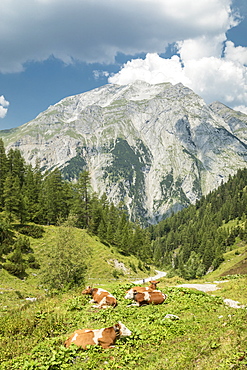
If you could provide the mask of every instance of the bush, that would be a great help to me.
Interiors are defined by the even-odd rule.
[[[30,267],[31,268],[35,269],[39,269],[40,268],[40,264],[38,262],[37,263],[35,258],[34,255],[31,255],[29,256],[27,261]]]
[[[22,226],[18,226],[18,228],[17,228],[19,233],[35,238],[40,238],[42,237],[44,232],[44,228],[42,226],[34,225],[26,225]]]
[[[114,269],[112,272],[112,274],[115,279],[119,279],[120,276],[124,276],[124,273],[122,271],[118,269]]]
[[[79,244],[75,239],[72,226],[61,226],[58,230],[57,245],[52,249],[52,254],[48,256],[48,265],[44,267],[43,273],[42,282],[49,290],[56,291],[67,290],[75,286],[83,285],[86,268],[84,259],[85,257],[85,241],[83,240]]]
[[[3,264],[3,268],[10,273],[10,274],[15,276],[21,278],[25,275],[25,267],[23,263],[14,263],[10,261],[7,261],[7,262]]]

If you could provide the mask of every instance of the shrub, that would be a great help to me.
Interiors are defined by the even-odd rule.
[[[48,266],[45,266],[43,272],[42,283],[49,289],[54,291],[59,290],[58,291],[70,289],[71,287],[83,285],[86,268],[84,260],[85,252],[85,240],[82,240],[79,244],[75,239],[72,227],[64,225],[58,229],[57,245],[52,249],[52,254],[48,256]]]
[[[25,225],[23,226],[18,226],[18,232],[25,235],[35,238],[40,238],[42,237],[44,232],[44,228],[42,226],[36,225]]]

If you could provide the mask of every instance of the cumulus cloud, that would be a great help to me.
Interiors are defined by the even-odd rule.
[[[235,110],[243,113],[247,115],[247,107],[245,106],[235,106],[234,109]]]
[[[148,53],[163,53],[167,44],[182,40],[199,39],[205,35],[210,38],[216,38],[237,23],[236,16],[230,11],[231,0],[201,0],[197,2],[190,0],[104,0],[97,1],[87,0],[21,0],[1,0],[0,25],[0,73],[21,72],[28,61],[44,61],[52,55],[68,64],[78,60],[86,62],[112,63],[118,52],[130,55],[134,55],[141,52]]]
[[[4,118],[6,116],[8,109],[7,107],[9,106],[9,102],[5,99],[3,95],[1,95],[0,98],[0,118]]]
[[[208,102],[218,100],[232,107],[240,107],[242,111],[246,108],[247,94],[247,75],[246,70],[247,48],[236,46],[226,39],[227,30],[241,22],[238,14],[233,12],[232,7],[233,0],[103,0],[98,1],[86,0],[21,0],[1,0],[0,25],[0,73],[21,72],[29,61],[44,61],[52,55],[67,64],[79,61],[90,63],[114,63],[117,53],[129,55],[147,54],[145,59],[133,59],[125,64],[117,74],[109,78],[109,83],[125,84],[137,79],[142,79],[151,83],[168,82],[174,83],[181,82],[199,94]],[[158,56],[165,52],[167,45],[176,44],[176,53],[169,60]],[[106,72],[94,70],[94,77],[107,76]],[[6,106],[1,105],[1,115],[6,114]]]
[[[240,46],[235,47],[234,43],[226,40],[226,30],[233,22],[231,16],[228,21],[223,17],[219,24],[225,24],[226,28],[223,33],[221,28],[213,35],[206,33],[202,35],[177,41],[177,55],[167,59],[161,57],[156,53],[149,53],[144,60],[140,59],[134,59],[126,63],[119,72],[108,79],[110,83],[121,84],[127,84],[139,79],[151,83],[170,82],[173,84],[181,82],[203,97],[206,102],[210,103],[217,100],[233,108],[246,113],[247,99],[247,48]]]
[[[167,59],[162,58],[156,54],[147,54],[146,59],[135,59],[126,63],[120,71],[120,72],[110,77],[108,82],[122,85],[127,84],[139,79],[154,84],[164,82],[170,82],[173,84],[180,82],[187,86],[204,98],[208,104],[216,100],[220,101],[231,107],[239,106],[239,110],[244,111],[247,99],[247,68],[240,63],[230,59],[213,57],[206,57],[182,60],[177,56]]]
[[[226,42],[225,54],[225,58],[229,60],[231,60],[237,63],[244,64],[242,65],[247,65],[247,48],[241,46],[235,47],[233,42],[229,41]]]
[[[187,85],[191,82],[185,75],[179,57],[175,55],[172,58],[168,59],[161,58],[158,54],[152,54],[148,53],[145,59],[143,60],[139,58],[127,62],[120,71],[120,72],[108,78],[108,82],[123,85],[128,84],[136,80],[143,80],[151,84],[155,84],[163,82],[170,82],[174,84],[181,82]]]

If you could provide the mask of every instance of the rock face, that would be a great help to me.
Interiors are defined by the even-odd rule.
[[[61,169],[66,179],[75,179],[84,168],[89,169],[93,189],[100,194],[105,193],[116,204],[123,200],[132,219],[146,220],[150,222],[158,222],[162,217],[195,201],[227,180],[230,174],[234,174],[237,169],[245,167],[247,160],[247,116],[231,109],[218,102],[208,105],[191,90],[181,84],[173,85],[169,83],[150,85],[144,82],[138,81],[127,86],[107,85],[82,94],[65,98],[38,115],[35,119],[16,129],[0,131],[0,135],[3,139],[7,150],[16,147],[20,149],[26,161],[34,165],[38,159],[41,169],[53,169],[57,167]]]

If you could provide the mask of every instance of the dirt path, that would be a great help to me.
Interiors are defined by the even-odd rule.
[[[167,272],[164,272],[156,270],[155,271],[157,274],[155,276],[144,278],[140,280],[133,281],[134,284],[142,284],[146,282],[148,282],[152,280],[156,280],[162,277],[165,277],[167,274]]]
[[[227,280],[223,280],[225,281],[216,281],[213,283],[195,284],[185,284],[177,285],[177,287],[193,288],[204,292],[214,291],[221,288],[217,285],[226,282],[227,282]],[[240,302],[229,299],[225,298],[227,299],[223,299],[225,303],[226,304],[231,307],[236,308],[247,308],[245,305],[241,305]]]

